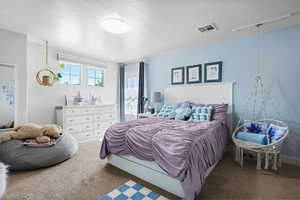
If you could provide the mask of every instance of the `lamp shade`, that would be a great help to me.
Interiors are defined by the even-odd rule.
[[[162,102],[161,101],[161,93],[159,92],[154,92],[153,95],[152,99],[153,97],[153,102],[158,103]]]

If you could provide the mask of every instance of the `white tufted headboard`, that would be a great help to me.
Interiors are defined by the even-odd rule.
[[[229,105],[228,109],[227,124],[230,131],[232,131],[233,126],[232,122],[233,104],[233,82],[225,83],[210,83],[206,84],[188,85],[178,85],[169,87],[164,89],[164,100],[165,104],[175,104],[181,102],[188,101],[196,103],[207,104],[220,104],[225,103]]]

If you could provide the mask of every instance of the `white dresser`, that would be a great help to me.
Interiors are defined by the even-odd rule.
[[[112,104],[100,104],[102,105],[86,106],[64,106],[56,107],[56,123],[62,127],[64,133],[69,133],[73,135],[79,142],[98,138],[102,139],[107,128],[117,121],[116,109],[116,105]]]

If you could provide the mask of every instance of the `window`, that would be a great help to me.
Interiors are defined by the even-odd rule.
[[[64,64],[64,68],[62,68],[60,74],[61,72],[62,78],[60,80],[61,83],[69,85],[80,85],[81,79],[81,65],[77,64],[66,63],[62,63]]]
[[[138,95],[139,75],[139,65],[135,64],[131,64],[133,65],[126,65],[125,69],[124,78],[124,114],[125,114],[124,118],[127,122],[129,120],[133,120],[137,119],[138,109]]]
[[[103,79],[103,75],[104,73],[102,69],[96,69],[92,68],[94,69],[88,69],[88,85],[91,86],[99,86],[103,87],[104,84],[102,83],[104,82]]]

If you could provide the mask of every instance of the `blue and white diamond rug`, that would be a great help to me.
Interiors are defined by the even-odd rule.
[[[154,192],[147,188],[131,180],[115,189],[109,193],[99,198],[101,199],[98,200],[168,200],[168,199],[155,192]]]

